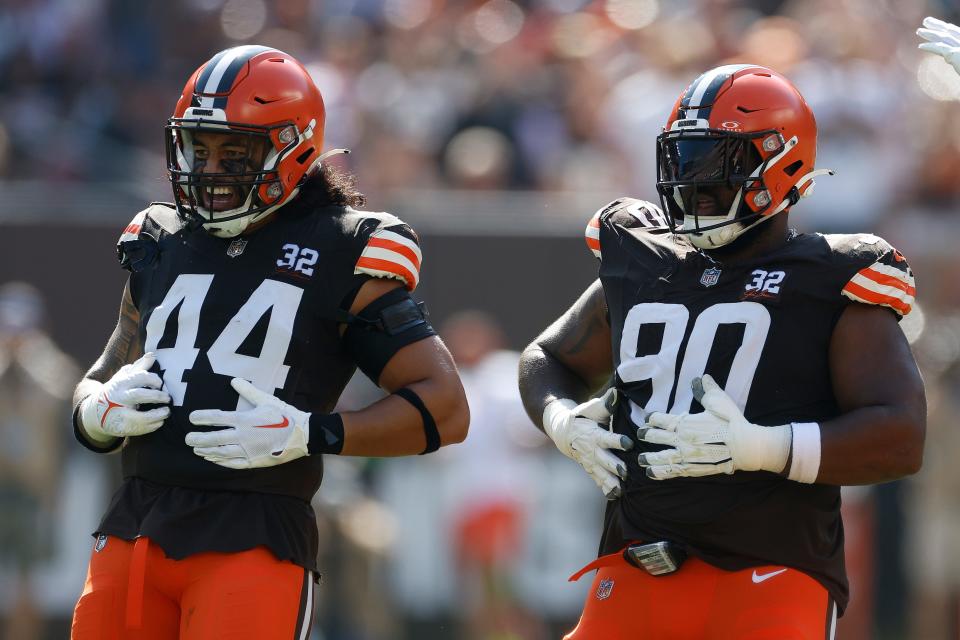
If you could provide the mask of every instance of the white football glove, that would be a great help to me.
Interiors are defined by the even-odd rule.
[[[760,426],[748,422],[736,404],[708,374],[693,380],[692,386],[695,397],[705,409],[704,413],[674,415],[658,412],[648,415],[645,426],[638,429],[638,440],[650,443],[667,445],[671,448],[660,451],[640,454],[638,458],[648,477],[659,480],[680,477],[696,477],[720,474],[731,474],[739,470],[748,471],[765,470],[778,473],[784,470],[792,447],[792,425],[772,426]]]
[[[155,360],[155,354],[147,353],[133,363],[123,366],[95,392],[82,401],[78,413],[83,429],[89,437],[101,445],[117,438],[142,435],[158,430],[170,413],[170,407],[159,407],[143,411],[138,409],[138,405],[149,404],[169,404],[171,399],[168,393],[162,390],[162,380],[158,374],[149,371]]]
[[[616,388],[611,388],[601,397],[592,399],[580,405],[569,399],[555,400],[545,407],[543,419],[544,430],[563,454],[577,462],[593,479],[607,498],[611,500],[620,497],[622,490],[621,481],[626,478],[626,465],[607,449],[631,450],[633,443],[629,438],[607,429],[617,396]]]
[[[259,389],[245,379],[233,377],[230,384],[238,394],[253,405],[252,409],[242,411],[198,410],[191,412],[189,418],[192,424],[200,426],[219,426],[231,428],[206,432],[191,432],[186,435],[185,442],[194,449],[195,454],[219,465],[234,469],[244,469],[275,466],[308,455],[309,427],[310,413],[299,410],[274,396]]]
[[[923,21],[924,28],[917,29],[917,35],[928,41],[919,45],[920,49],[942,56],[960,74],[960,27],[950,23],[931,17],[927,17]]]

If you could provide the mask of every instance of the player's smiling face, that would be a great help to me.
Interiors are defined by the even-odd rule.
[[[195,170],[201,174],[239,174],[246,171],[255,171],[262,166],[266,151],[266,140],[242,134],[230,133],[217,133],[202,131],[195,133],[193,137]],[[227,211],[241,206],[249,193],[250,186],[242,184],[223,184],[244,182],[239,176],[217,177],[215,187],[200,189],[202,201],[201,206],[211,211]]]

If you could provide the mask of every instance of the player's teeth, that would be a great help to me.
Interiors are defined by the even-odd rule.
[[[216,187],[212,190],[214,195],[229,195],[233,189],[229,187]]]

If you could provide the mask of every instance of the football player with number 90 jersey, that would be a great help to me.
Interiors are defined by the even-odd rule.
[[[322,150],[325,112],[321,95],[303,65],[287,54],[264,46],[240,46],[220,52],[191,75],[166,129],[167,163],[175,203],[156,203],[139,213],[122,232],[117,249],[122,267],[130,271],[117,326],[103,354],[75,390],[74,428],[80,443],[96,452],[120,451],[124,478],[97,530],[87,581],[74,613],[73,639],[306,638],[311,620],[318,536],[310,500],[322,482],[322,454],[389,456],[427,453],[465,438],[469,413],[453,360],[410,293],[418,284],[422,256],[417,234],[394,215],[356,210],[364,201],[350,178],[325,165]],[[339,414],[331,411],[357,367],[391,394],[364,410]]]
[[[527,348],[521,362],[521,392],[530,415],[566,454],[582,465],[609,499],[599,558],[573,577],[598,569],[580,621],[568,639],[830,639],[848,598],[840,507],[840,485],[881,483],[915,473],[921,464],[925,422],[924,390],[914,359],[897,322],[911,311],[915,293],[913,274],[903,255],[877,236],[800,234],[787,227],[787,211],[813,191],[814,177],[828,172],[816,169],[816,122],[806,102],[788,79],[765,67],[731,64],[703,73],[681,94],[657,143],[658,185],[662,206],[626,197],[604,207],[588,222],[585,241],[599,261],[599,278],[570,309]]]

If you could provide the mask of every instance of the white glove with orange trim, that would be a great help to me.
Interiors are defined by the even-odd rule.
[[[627,437],[605,428],[610,422],[613,407],[617,398],[616,388],[611,388],[601,397],[592,399],[580,405],[569,399],[554,400],[544,409],[543,424],[545,433],[551,438],[562,453],[576,462],[589,474],[607,498],[611,500],[620,497],[622,479],[626,478],[626,465],[608,450],[612,449],[627,450],[632,448],[633,442]]]
[[[309,427],[310,413],[299,410],[274,396],[257,388],[251,383],[241,378],[232,378],[231,385],[238,394],[253,405],[252,409],[242,411],[198,410],[191,412],[189,418],[192,424],[200,426],[220,426],[229,428],[215,431],[187,433],[185,443],[193,448],[195,454],[219,465],[234,469],[244,469],[275,466],[308,455]]]
[[[648,415],[645,426],[638,429],[637,438],[648,443],[668,445],[673,448],[640,454],[638,460],[649,478],[659,480],[680,477],[696,477],[719,474],[731,474],[739,470],[749,471],[764,470],[778,473],[784,470],[792,448],[792,428],[790,424],[778,426],[758,426],[747,421],[733,399],[708,375],[694,379],[692,384],[694,395],[706,410],[702,413],[674,415],[658,412]]]
[[[141,411],[137,405],[150,404],[169,404],[171,399],[168,393],[162,390],[162,380],[158,374],[148,371],[155,361],[155,354],[147,353],[134,362],[123,366],[105,383],[101,385],[98,391],[90,395],[81,402],[78,413],[83,429],[90,438],[100,445],[118,438],[143,435],[159,429],[170,414],[170,407],[160,407]]]
[[[960,74],[960,27],[950,23],[931,17],[927,17],[923,21],[924,28],[919,28],[916,34],[928,41],[919,45],[920,50],[928,51],[941,56]]]

